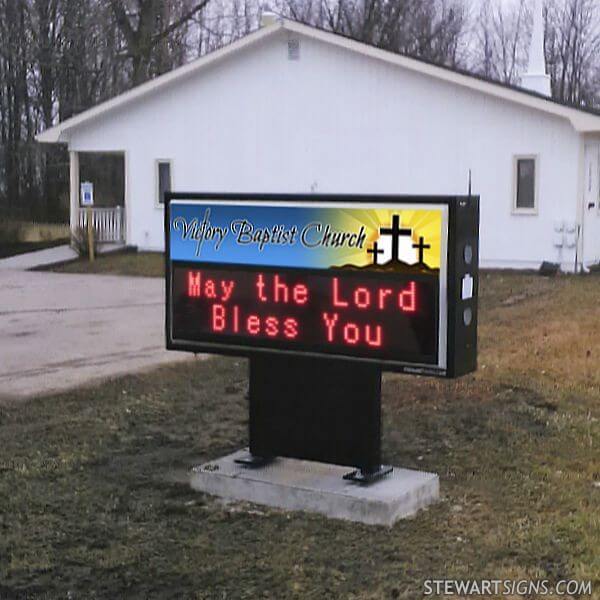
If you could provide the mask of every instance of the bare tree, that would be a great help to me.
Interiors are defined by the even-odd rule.
[[[32,131],[33,126],[28,89],[30,32],[28,11],[23,3],[3,0],[0,4],[0,80],[0,141],[2,146],[3,188],[8,205],[16,205],[20,197],[29,193],[30,182],[26,179],[31,169],[23,143]]]
[[[277,5],[283,13],[293,19],[349,36],[385,49],[414,56],[442,64],[457,66],[462,62],[462,44],[465,31],[467,14],[463,0],[431,0],[427,2],[416,0],[284,0]]]
[[[169,70],[197,54],[189,48],[190,27],[210,0],[0,0],[0,206],[10,206],[13,214],[26,208],[44,218],[59,218],[61,213],[59,198],[64,195],[67,183],[67,157],[64,149],[41,146],[33,141],[35,133],[88,108],[149,78]]]
[[[0,207],[10,205],[12,212],[27,209],[45,218],[58,218],[61,213],[58,200],[67,190],[67,157],[64,149],[41,146],[32,141],[35,133],[189,60],[232,41],[259,27],[261,14],[267,5],[283,16],[391,50],[449,66],[468,68],[481,75],[514,84],[525,70],[531,25],[527,0],[501,6],[499,0],[482,0],[480,11],[470,16],[467,0],[0,0]],[[596,0],[546,0],[546,55],[554,96],[562,101],[600,107],[600,2]]]
[[[131,60],[132,70],[132,84],[136,85],[151,77],[164,72],[175,66],[169,42],[175,41],[175,34],[184,27],[208,4],[209,0],[199,0],[192,3],[181,0],[108,0],[118,27],[126,42],[126,56]],[[178,57],[181,62],[183,52],[179,51]]]
[[[549,0],[547,4],[546,19],[546,58],[552,81],[553,96],[561,101],[592,106],[600,104],[598,79],[600,67],[600,7],[597,0]]]
[[[482,4],[474,25],[473,56],[471,62],[471,67],[473,71],[486,77],[506,83],[518,84],[520,75],[526,70],[528,46],[531,33],[531,17],[526,0],[520,0],[515,4],[507,6],[498,0],[490,0]]]
[[[193,29],[196,40],[197,55],[201,55],[234,41],[259,27],[262,10],[257,0],[211,0],[210,4],[202,11],[198,15],[195,20],[195,29]]]

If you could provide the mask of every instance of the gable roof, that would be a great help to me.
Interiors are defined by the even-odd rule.
[[[282,30],[301,35],[415,72],[549,114],[567,119],[577,132],[600,132],[600,112],[587,108],[566,104],[525,89],[495,81],[461,70],[435,64],[423,59],[396,53],[341,35],[279,17],[276,21],[224,47],[203,56],[80,113],[36,135],[36,141],[49,143],[68,142],[68,131],[91,121],[115,109],[126,105],[188,77],[227,57],[233,55]]]

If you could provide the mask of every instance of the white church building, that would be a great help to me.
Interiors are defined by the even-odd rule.
[[[541,19],[534,26],[529,72],[522,79],[523,88],[515,88],[383,50],[334,34],[269,15],[259,30],[230,45],[131,90],[44,131],[37,138],[39,142],[67,144],[71,156],[71,227],[80,223],[80,153],[117,153],[124,160],[124,207],[111,213],[99,208],[93,218],[127,244],[142,250],[163,250],[163,220],[162,191],[231,192],[465,195],[470,190],[481,197],[480,255],[483,268],[538,268],[543,261],[559,263],[565,271],[582,270],[600,261],[600,113],[561,104],[550,99],[549,79],[545,73]]]

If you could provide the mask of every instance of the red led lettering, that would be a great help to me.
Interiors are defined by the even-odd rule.
[[[338,319],[338,315],[335,313],[330,317],[327,312],[323,313],[323,318],[325,322],[327,329],[327,338],[329,342],[333,342],[334,337],[333,330],[336,323]]]
[[[399,307],[402,311],[411,313],[416,312],[417,305],[416,290],[416,284],[413,280],[412,282],[410,282],[407,290],[403,290],[399,295]]]
[[[380,310],[383,310],[385,307],[385,299],[387,296],[392,294],[392,290],[388,288],[384,288],[379,290],[379,300],[378,305]]]
[[[278,273],[277,275],[276,273],[274,281],[274,302],[280,302],[280,292],[283,298],[282,301],[287,304],[289,293],[288,286],[284,283],[280,282]]]
[[[352,323],[349,323],[345,325],[343,332],[344,339],[347,344],[354,345],[359,341],[360,335],[358,326]]]
[[[200,287],[201,283],[201,273],[189,271],[188,274],[188,297],[200,297],[201,293]]]
[[[221,305],[213,305],[212,310],[212,331],[223,331],[226,325],[225,316],[226,312],[225,308]]]
[[[287,338],[292,339],[296,338],[298,334],[298,324],[296,320],[292,318],[289,318],[284,321],[284,334]]]
[[[232,297],[235,286],[235,280],[225,280],[217,281],[210,279],[202,280],[202,273],[199,271],[188,271],[187,276],[187,293],[189,297],[199,298],[203,296],[210,299],[219,299],[223,302],[227,302]]]
[[[252,315],[247,318],[247,331],[252,335],[256,335],[260,333],[260,319],[256,315]]]
[[[258,289],[258,295],[259,299],[263,302],[265,302],[269,299],[265,296],[264,291],[265,284],[264,281],[263,274],[259,274],[257,280],[256,284]]]
[[[336,307],[348,307],[348,301],[344,301],[339,298],[339,280],[335,277],[333,280],[333,305]]]
[[[277,318],[273,317],[266,317],[266,332],[268,336],[273,337],[278,335],[279,331],[279,322]]]
[[[299,284],[294,287],[293,292],[293,298],[296,304],[300,305],[304,305],[308,300],[308,289],[304,284]]]
[[[209,298],[214,299],[217,297],[216,292],[216,290],[214,281],[209,279],[210,280],[206,280],[204,288],[204,292],[206,297]]]
[[[233,315],[234,313],[233,320],[233,329],[234,333],[238,333],[239,331],[239,308],[236,304],[233,309]]]
[[[221,282],[222,294],[222,301],[227,302],[231,296],[232,295],[235,284],[234,280],[227,282],[228,281],[223,281]]]
[[[309,288],[304,284],[297,284],[292,287],[288,285],[281,279],[279,274],[274,275],[272,281],[272,289],[267,277],[262,273],[257,275],[255,282],[258,298],[261,302],[288,303],[291,301],[298,305],[303,305],[307,303],[309,299]],[[273,293],[270,298],[268,293]],[[269,287],[269,292],[266,291]]]
[[[365,337],[368,345],[375,347],[382,347],[382,329],[378,324],[375,328],[375,333],[373,336],[370,325],[366,325],[365,330]]]
[[[302,342],[304,348],[321,352],[330,345],[329,351],[344,348],[347,355],[388,357],[399,348],[417,348],[419,333],[403,334],[413,330],[408,322],[418,311],[428,318],[435,310],[435,288],[427,282],[385,280],[381,281],[361,277],[354,274],[348,277],[309,273],[277,272],[252,273],[204,268],[200,270],[185,269],[173,278],[179,289],[178,295],[195,299],[192,307],[204,316],[204,332],[227,336],[239,336],[239,343],[256,344],[260,339],[268,346],[271,340],[290,341],[289,347],[294,348],[292,341]],[[186,305],[181,318],[191,319],[193,316]]]
[[[370,292],[367,288],[361,287],[357,288],[354,294],[354,300],[357,307],[361,309],[364,309],[369,307],[371,303],[371,296]]]

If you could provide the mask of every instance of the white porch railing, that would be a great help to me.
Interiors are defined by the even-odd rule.
[[[79,226],[84,229],[87,228],[87,222],[88,214],[92,213],[92,225],[94,229],[95,236],[95,240],[100,243],[107,242],[124,242],[124,210],[120,206],[108,208],[87,208],[83,207],[79,209]]]

